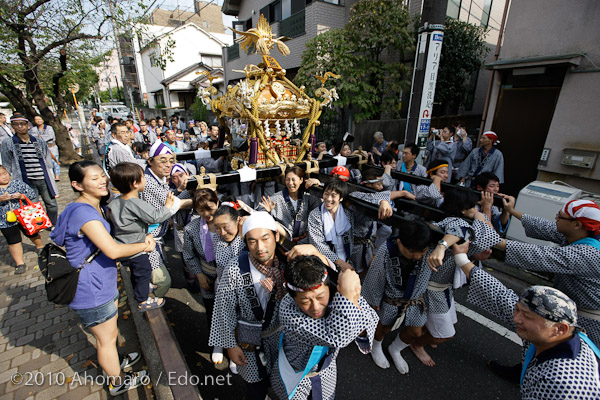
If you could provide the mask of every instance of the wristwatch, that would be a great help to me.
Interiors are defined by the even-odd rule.
[[[437,245],[443,245],[447,250],[449,247],[448,243],[444,240],[443,239],[439,241],[438,240]]]

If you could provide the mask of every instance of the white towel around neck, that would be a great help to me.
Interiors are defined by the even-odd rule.
[[[335,222],[333,219],[329,211],[325,207],[323,203],[321,206],[321,210],[325,240],[334,244],[335,250],[338,257],[344,261],[347,261],[347,256],[344,248],[343,235],[352,227],[341,204],[339,205],[335,215]]]

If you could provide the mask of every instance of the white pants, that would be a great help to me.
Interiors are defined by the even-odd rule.
[[[427,314],[427,321],[425,325],[428,330],[433,337],[441,339],[454,337],[455,333],[454,325],[457,321],[457,316],[455,306],[453,298],[450,309],[447,313],[443,314]]]

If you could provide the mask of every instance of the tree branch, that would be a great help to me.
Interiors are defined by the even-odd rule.
[[[100,33],[101,29],[104,24],[108,19],[108,17],[106,17],[99,26],[98,30],[96,35],[84,34],[83,33],[73,36],[68,36],[63,39],[54,42],[49,44],[45,47],[38,53],[35,55],[35,59],[39,61],[47,54],[54,49],[65,45],[71,42],[79,40],[92,39],[99,39],[102,37]]]
[[[13,83],[8,80],[4,74],[0,74],[0,91],[8,98],[11,103],[17,110],[25,115],[31,116],[35,114],[35,110],[33,110],[32,104],[29,102],[27,100],[20,89],[16,87]]]
[[[38,9],[36,8],[38,8],[44,4],[49,2],[52,0],[37,0],[37,1],[28,7],[17,13],[23,16],[26,16],[32,13]]]

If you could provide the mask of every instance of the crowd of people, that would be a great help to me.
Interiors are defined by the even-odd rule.
[[[363,155],[380,168],[341,166],[353,152],[344,138],[316,145],[313,159],[337,157],[339,166],[321,171],[331,176],[324,182],[308,177],[300,166],[287,166],[278,181],[231,184],[188,190],[188,179],[204,166],[206,172],[228,172],[231,167],[224,157],[209,157],[219,140],[219,127],[199,121],[184,122],[178,118],[122,121],[92,116],[88,133],[103,163],[80,161],[69,167],[69,182],[78,196],[57,218],[56,182],[61,172],[47,126],[17,114],[11,118],[11,136],[2,140],[0,178],[0,227],[17,266],[15,273],[25,272],[18,224],[6,221],[6,212],[24,195],[42,198],[54,227],[50,238],[65,249],[72,266],[82,266],[77,293],[70,306],[97,340],[98,362],[110,379],[109,392],[115,396],[141,384],[145,371],[123,373],[140,358],[136,352],[119,359],[117,348],[117,263],[130,269],[138,309],[142,312],[163,307],[171,282],[169,269],[183,268],[191,292],[200,293],[206,312],[213,363],[220,364],[228,357],[231,370],[244,378],[247,399],[264,399],[269,393],[277,398],[335,398],[338,351],[354,342],[362,353],[371,355],[376,367],[407,373],[410,368],[402,353],[408,346],[425,366],[436,365],[425,347],[442,345],[454,337],[457,319],[453,292],[469,281],[469,300],[516,327],[517,334],[524,340],[524,363],[519,368],[522,399],[568,398],[597,399],[600,395],[597,346],[600,340],[600,208],[592,201],[576,200],[561,208],[552,222],[516,211],[514,197],[503,195],[502,209],[492,203],[504,179],[502,153],[496,147],[498,135],[485,131],[476,149],[463,127],[446,127],[439,133],[432,129],[425,166],[417,162],[420,150],[415,144],[386,143],[382,132],[375,132],[372,150]],[[506,264],[522,269],[553,272],[555,288],[534,286],[518,296],[482,269],[481,261],[490,255],[492,246],[506,250]],[[419,202],[442,210],[447,217],[435,224],[445,235],[436,242],[428,223],[407,213],[402,224],[392,227],[384,223],[393,214],[396,200]],[[528,236],[557,242],[557,248],[503,239],[511,215],[521,220]],[[169,231],[173,232],[175,250],[182,255],[183,265],[166,258],[162,247]],[[395,179],[391,171],[431,178],[431,184],[420,185]],[[366,216],[359,203],[367,202],[378,208],[378,219]],[[177,153],[200,150],[194,160],[177,162]],[[397,330],[396,337],[387,349],[391,364],[382,345],[385,335]],[[284,238],[294,245],[283,255],[275,250]],[[30,237],[38,250],[43,245],[39,235]]]

